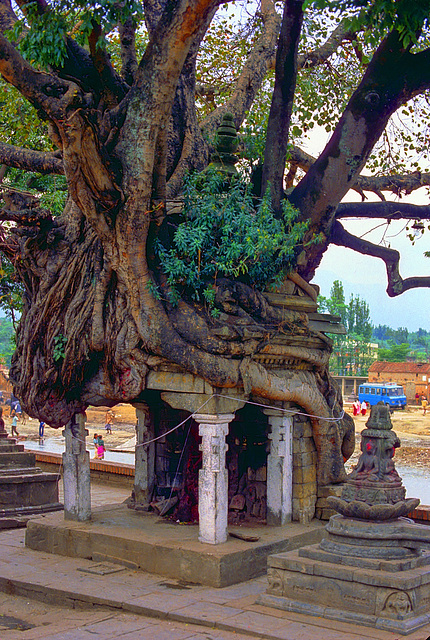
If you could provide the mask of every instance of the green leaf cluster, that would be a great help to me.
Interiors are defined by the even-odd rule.
[[[20,50],[24,57],[32,63],[47,67],[61,67],[67,56],[67,46],[66,39],[68,34],[73,32],[74,37],[79,44],[86,46],[90,35],[95,25],[99,25],[103,34],[108,33],[116,27],[118,23],[122,23],[130,16],[139,22],[142,16],[142,4],[136,0],[129,0],[125,2],[118,2],[114,0],[55,0],[49,4],[49,10],[40,13],[38,3],[30,2],[25,5],[26,15],[16,22],[13,29],[8,34],[13,41],[17,41]],[[97,43],[97,47],[105,47],[105,39],[103,35]]]
[[[250,187],[241,176],[234,177],[226,184],[226,175],[210,169],[205,173],[188,176],[185,183],[184,221],[178,225],[169,248],[157,240],[156,251],[172,291],[178,292],[178,287],[189,291],[194,299],[199,300],[203,297],[211,308],[214,303],[213,287],[219,277],[233,277],[261,289],[294,268],[297,253],[307,228],[307,223],[298,221],[298,213],[288,201],[284,201],[281,218],[277,218],[273,212],[269,191],[258,204],[253,200]]]
[[[55,362],[59,362],[63,360],[65,356],[65,349],[67,342],[67,337],[61,334],[57,334],[53,340],[54,344],[53,349],[53,359]]]

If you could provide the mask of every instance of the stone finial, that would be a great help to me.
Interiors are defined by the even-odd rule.
[[[388,407],[382,401],[371,408],[371,414],[366,424],[367,428],[362,431],[361,452],[357,465],[348,476],[340,498],[333,496],[327,499],[329,506],[346,517],[358,518],[366,520],[389,520],[408,515],[419,503],[419,499],[405,499],[406,492],[401,479],[395,468],[394,459],[395,449],[400,446],[400,441],[393,429]]]
[[[215,150],[211,157],[211,162],[209,166],[228,174],[233,175],[237,173],[235,166],[238,160],[236,153],[238,145],[238,138],[233,116],[231,113],[224,113],[221,124],[217,129]]]

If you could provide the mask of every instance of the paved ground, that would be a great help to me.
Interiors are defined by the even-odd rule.
[[[278,640],[393,640],[399,638],[398,634],[297,614],[287,613],[256,604],[256,599],[266,588],[265,577],[221,589],[217,589],[189,584],[90,560],[68,558],[27,549],[24,545],[24,530],[0,531],[0,640],[90,640],[99,639],[144,640],[225,640],[259,638]],[[94,506],[122,501],[130,493],[125,489],[111,489],[105,486],[93,485],[92,492]],[[408,636],[408,640],[428,640],[430,636],[430,625]]]

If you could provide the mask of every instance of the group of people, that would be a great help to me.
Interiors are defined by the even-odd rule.
[[[94,459],[104,459],[104,455],[106,450],[105,448],[104,441],[102,435],[94,434],[93,441],[95,449]]]
[[[367,405],[365,401],[364,401],[360,404],[359,400],[358,399],[353,402],[352,407],[353,411],[353,415],[356,416],[360,415],[365,416],[367,411]]]

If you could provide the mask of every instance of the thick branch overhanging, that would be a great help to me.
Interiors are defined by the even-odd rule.
[[[346,247],[365,255],[371,256],[382,259],[385,263],[386,267],[388,284],[387,288],[387,292],[390,297],[394,297],[399,295],[412,288],[430,287],[430,276],[416,276],[403,279],[399,271],[400,253],[396,250],[371,243],[371,242],[355,236],[346,231],[338,220],[334,225],[332,230],[331,239],[332,243],[337,245]]]
[[[297,76],[297,53],[303,18],[303,0],[294,0],[286,2],[283,17],[277,50],[275,70],[275,81],[268,123],[262,182],[262,196],[270,184],[272,200],[275,211],[278,211],[283,192],[283,177],[287,152],[289,131]]]
[[[0,164],[28,171],[37,172],[43,174],[51,174],[64,175],[64,168],[62,159],[56,153],[44,152],[40,152],[15,146],[0,142]]]
[[[367,191],[375,193],[380,197],[382,192],[387,191],[391,192],[399,196],[403,193],[409,194],[423,186],[430,186],[430,173],[415,171],[408,174],[397,174],[381,176],[368,176],[362,175],[358,176],[355,183],[351,188],[356,191],[365,199],[364,192]],[[291,146],[289,154],[289,161],[306,172],[310,169],[317,159],[297,146]]]
[[[264,23],[261,35],[248,58],[238,79],[232,95],[226,103],[209,114],[201,123],[202,129],[206,135],[212,136],[220,122],[224,113],[230,112],[234,115],[236,127],[239,128],[243,121],[248,110],[252,104],[264,78],[272,63],[276,48],[276,41],[279,32],[280,20],[272,0],[263,0],[261,9]]]
[[[395,202],[384,201],[380,202],[340,203],[336,209],[336,219],[353,218],[372,218],[386,219],[387,221],[403,219],[426,220],[430,219],[430,205],[418,205],[401,202]]]
[[[37,109],[48,117],[59,118],[64,117],[64,106],[70,101],[77,92],[77,87],[51,74],[37,71],[29,64],[23,58],[4,36],[0,34],[0,73],[6,81],[16,87],[25,98]]]

